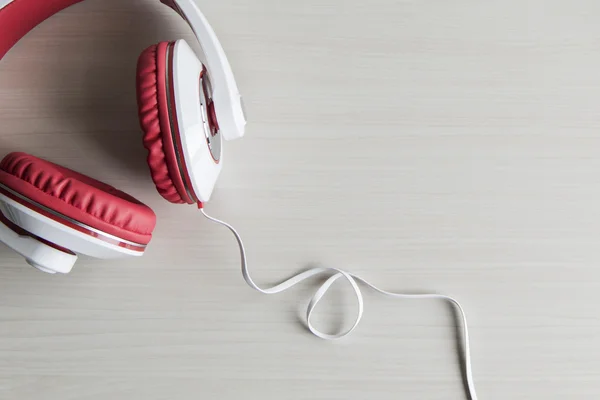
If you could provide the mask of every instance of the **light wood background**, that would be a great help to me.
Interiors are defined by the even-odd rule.
[[[586,400],[600,397],[600,2],[593,0],[394,1],[390,0],[225,0],[200,2],[223,43],[245,98],[249,119],[246,139],[226,144],[226,164],[208,211],[233,223],[245,236],[256,281],[271,284],[315,262],[363,273],[375,283],[392,290],[433,291],[456,296],[466,307],[472,332],[473,365],[480,399]],[[4,246],[0,246],[0,399],[139,399],[400,399],[442,400],[464,399],[451,312],[447,305],[436,301],[400,302],[367,293],[364,323],[349,339],[329,344],[311,336],[301,324],[301,313],[314,286],[308,285],[283,295],[267,297],[250,290],[241,279],[235,243],[227,232],[205,222],[194,208],[167,204],[155,191],[146,167],[135,103],[135,63],[142,49],[159,41],[194,37],[173,12],[154,1],[88,0],[50,19],[19,43],[0,64],[0,152],[24,150],[111,183],[148,203],[160,219],[152,245],[144,258],[109,262],[82,258],[69,276],[50,276],[35,271]],[[317,325],[334,330],[351,321],[354,300],[342,284],[321,309]]]

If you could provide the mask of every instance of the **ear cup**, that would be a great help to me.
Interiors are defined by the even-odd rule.
[[[156,223],[156,216],[151,209],[127,194],[99,181],[63,167],[25,153],[11,153],[4,158],[0,164],[0,184],[41,206],[94,229],[125,240],[144,245],[150,242]],[[6,195],[10,194],[0,186],[0,192]]]
[[[137,96],[140,124],[144,134],[143,143],[148,152],[147,160],[151,173],[152,178],[160,195],[170,202],[179,204],[184,203],[194,204],[194,200],[187,195],[179,168],[172,134],[179,134],[172,131],[172,124],[176,119],[176,115],[169,115],[174,110],[169,110],[168,96],[170,95],[167,87],[168,81],[168,65],[167,54],[171,43],[162,42],[145,50],[139,57],[137,69]]]

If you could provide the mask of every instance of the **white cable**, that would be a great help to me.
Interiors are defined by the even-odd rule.
[[[245,248],[240,235],[230,224],[209,216],[201,206],[200,211],[208,220],[225,227],[231,231],[235,237],[239,246],[242,272],[244,279],[252,288],[264,294],[274,294],[282,292],[316,275],[327,274],[332,274],[319,288],[309,302],[306,314],[306,324],[310,331],[319,338],[330,340],[341,338],[351,333],[358,325],[362,317],[364,308],[362,294],[358,285],[357,281],[386,296],[404,299],[435,299],[449,301],[459,312],[463,331],[463,335],[461,344],[463,372],[470,400],[477,400],[477,397],[473,380],[468,328],[466,315],[460,303],[452,297],[436,294],[403,294],[386,291],[379,288],[357,275],[335,268],[316,267],[298,274],[275,286],[265,289],[260,288],[252,279],[249,273]],[[339,278],[345,278],[353,288],[358,304],[358,312],[354,323],[348,330],[333,334],[328,334],[320,331],[312,325],[311,317],[316,306],[330,288]]]

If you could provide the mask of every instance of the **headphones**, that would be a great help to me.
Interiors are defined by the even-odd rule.
[[[230,230],[239,245],[242,275],[250,287],[264,294],[280,293],[316,276],[328,276],[307,304],[306,325],[313,334],[324,339],[336,339],[346,336],[356,328],[363,315],[363,298],[359,284],[388,297],[404,299],[436,299],[446,301],[456,308],[463,331],[460,348],[466,390],[472,400],[477,399],[473,381],[467,322],[463,308],[453,297],[436,294],[401,294],[380,289],[360,276],[337,268],[315,267],[300,273],[270,288],[261,288],[251,279],[244,245],[240,235],[230,224],[207,215],[202,205],[209,200],[223,164],[222,139],[231,140],[244,136],[246,120],[241,99],[230,65],[214,32],[193,0],[160,0],[179,14],[192,28],[206,56],[207,66],[203,65],[185,41],[162,42],[143,51],[137,65],[137,96],[140,124],[144,134],[143,143],[148,152],[147,162],[154,182],[160,195],[170,202],[180,204],[196,204],[207,219]],[[10,153],[0,163],[0,240],[23,256],[30,265],[49,273],[69,273],[76,261],[78,253],[103,259],[143,255],[156,224],[156,216],[150,208],[120,190],[71,170],[25,153]],[[63,9],[82,0],[0,0],[0,60],[15,43],[38,24]],[[354,291],[358,307],[355,322],[347,331],[335,334],[322,333],[310,323],[313,311],[330,287],[340,279],[346,280]]]
[[[242,101],[230,65],[214,31],[193,0],[160,0],[177,12],[191,27],[206,56],[207,66],[203,65],[185,40],[158,43],[143,51],[138,59],[136,83],[139,117],[150,173],[160,195],[170,202],[180,204],[201,204],[209,200],[223,164],[222,139],[231,140],[244,136],[246,121]],[[156,224],[156,216],[150,208],[120,190],[79,173],[25,153],[10,153],[0,163],[0,240],[24,257],[29,264],[47,273],[69,273],[80,254],[105,259],[143,255]],[[0,0],[0,59],[27,33],[50,16],[82,0]]]

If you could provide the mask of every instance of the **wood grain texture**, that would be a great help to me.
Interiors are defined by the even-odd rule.
[[[389,290],[438,291],[461,299],[470,318],[475,376],[480,399],[586,400],[600,397],[600,251],[600,156],[600,2],[593,0],[535,0],[447,1],[221,0],[200,4],[222,40],[245,98],[250,120],[246,139],[226,144],[226,164],[208,211],[237,225],[247,241],[256,281],[271,284],[314,262],[360,272]],[[352,337],[334,344],[309,336],[298,319],[311,285],[274,298],[252,292],[241,279],[234,242],[226,232],[206,223],[192,207],[169,205],[158,196],[148,174],[136,113],[134,80],[137,55],[147,46],[162,40],[193,39],[188,28],[170,10],[153,1],[88,0],[50,19],[19,43],[0,64],[0,151],[24,150],[104,180],[147,202],[160,218],[153,243],[144,259],[108,262],[82,258],[70,276],[54,277],[35,272],[4,246],[0,247],[0,398],[25,400],[184,399],[386,399],[455,400],[465,399],[455,349],[454,322],[447,305],[434,302],[395,302],[367,293],[365,321]],[[319,327],[334,328],[350,321],[354,299],[341,287],[321,309]]]

